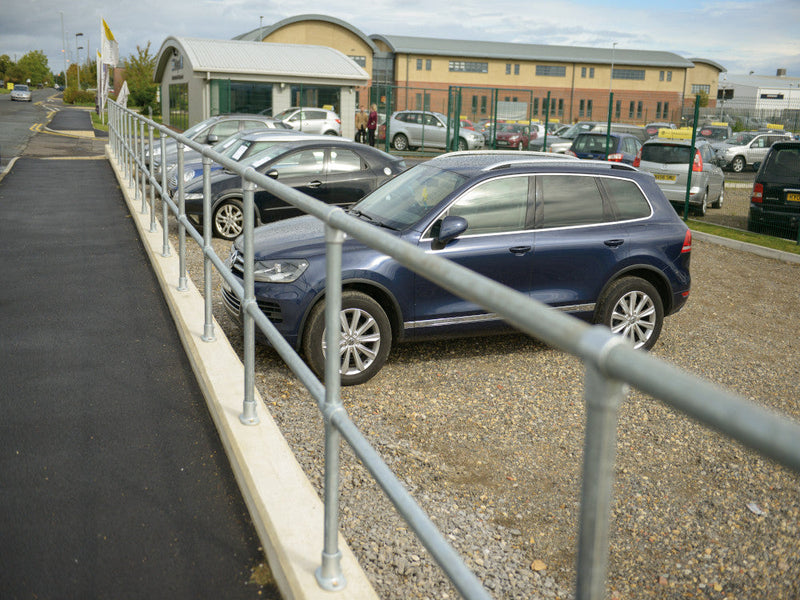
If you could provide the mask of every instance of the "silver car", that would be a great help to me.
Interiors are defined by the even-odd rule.
[[[451,141],[456,132],[452,123],[448,128],[448,119],[444,114],[417,110],[405,110],[393,113],[389,119],[388,130],[392,147],[396,150],[401,151],[423,147],[444,149],[448,147],[447,140],[448,130]],[[474,130],[460,128],[458,136],[458,150],[475,150],[484,148],[485,139],[483,134]]]
[[[791,138],[791,134],[780,131],[768,131],[737,134],[717,146],[717,154],[723,167],[729,168],[735,172],[742,172],[747,166],[754,167],[762,162],[772,144],[778,141],[785,141]]]
[[[16,84],[10,94],[11,101],[24,101],[31,102],[32,100],[31,91],[27,85],[20,84]]]
[[[687,140],[658,138],[653,138],[643,144],[640,155],[634,162],[635,167],[653,174],[659,187],[670,202],[681,212],[685,204],[687,182],[690,157],[691,142]],[[724,173],[718,165],[716,156],[710,144],[703,140],[696,142],[695,154],[691,161],[693,166],[689,202],[692,211],[701,216],[705,215],[708,207],[720,208],[724,200]]]
[[[334,111],[322,108],[296,107],[291,107],[274,116],[274,119],[282,122],[294,129],[305,133],[341,136],[341,119]]]

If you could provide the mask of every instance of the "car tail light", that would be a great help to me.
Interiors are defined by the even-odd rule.
[[[607,160],[611,162],[622,162],[624,157],[623,154],[619,153],[613,153],[615,154],[610,154],[607,156]]]
[[[690,253],[692,249],[692,235],[691,230],[687,230],[685,236],[681,253],[682,254]]]
[[[334,120],[338,123],[337,124],[341,125],[341,120],[338,118]]]
[[[567,155],[568,155],[572,156],[577,157],[577,155],[574,151],[570,150],[568,150],[564,153]]]
[[[763,202],[763,184],[759,183],[755,183],[752,192],[750,202],[760,204]]]
[[[692,170],[694,172],[703,172],[703,163],[702,158],[699,151],[696,150]]]
[[[641,162],[642,148],[640,147],[635,158],[633,162],[633,166],[635,167],[639,167]]]

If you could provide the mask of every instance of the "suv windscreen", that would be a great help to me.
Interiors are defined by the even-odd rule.
[[[728,144],[738,146],[748,144],[754,138],[756,134],[744,132],[742,132],[735,134],[724,141]]]
[[[689,164],[690,147],[686,145],[664,144],[646,144],[642,147],[641,160],[643,161],[660,163],[665,164]]]

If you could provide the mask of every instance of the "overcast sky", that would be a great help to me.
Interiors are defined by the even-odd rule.
[[[366,35],[378,34],[611,48],[615,41],[618,48],[669,51],[687,58],[698,57],[713,60],[733,74],[775,75],[777,68],[785,68],[790,77],[800,77],[800,0],[612,0],[461,0],[455,3],[448,0],[330,0],[324,3],[293,0],[126,0],[4,0],[0,18],[0,53],[17,60],[30,50],[40,50],[47,56],[50,69],[55,73],[64,71],[64,39],[68,48],[66,58],[74,62],[78,44],[81,63],[90,51],[94,58],[100,41],[100,18],[105,19],[118,42],[121,59],[136,54],[136,47],[149,45],[154,56],[167,36],[227,39],[296,15],[316,13],[338,18],[361,30]]]

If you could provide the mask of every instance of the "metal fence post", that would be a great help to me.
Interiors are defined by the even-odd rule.
[[[213,251],[211,243],[212,237],[210,181],[210,170],[212,162],[211,158],[204,155],[202,160],[203,168],[203,230],[204,252],[204,332],[202,340],[208,342],[216,340],[213,323],[212,282],[212,262],[209,255]]]
[[[162,135],[161,140],[161,193],[162,215],[162,257],[167,257],[171,256],[169,245],[168,228],[169,230],[168,219],[168,203],[164,197],[167,192],[166,170],[164,164],[164,159],[166,155],[166,138]]]
[[[255,324],[251,309],[257,307],[254,296],[254,211],[254,196],[255,184],[243,177],[243,189],[244,211],[243,220],[244,242],[244,275],[243,279],[244,297],[242,302],[243,326],[243,337],[244,393],[243,410],[239,420],[246,425],[255,425],[259,423],[254,396],[255,344]],[[248,168],[245,172],[253,172],[252,168]]]
[[[178,205],[179,213],[177,222],[178,226],[179,264],[179,276],[178,291],[188,291],[186,271],[186,232],[183,220],[185,217],[185,208],[184,185],[183,175],[184,165],[184,145],[178,141],[177,146],[177,179]],[[162,170],[165,171],[167,166],[162,160]]]
[[[343,232],[326,224],[326,259],[325,332],[325,410],[324,414],[325,436],[324,509],[324,543],[321,566],[314,572],[321,588],[332,591],[343,589],[347,584],[341,569],[342,554],[338,547],[339,475],[339,456],[341,435],[331,422],[332,415],[343,407],[340,396],[340,371],[341,359],[339,351],[341,332],[340,320],[341,308],[341,278],[342,246],[345,236]]]
[[[150,233],[156,232],[155,207],[155,186],[152,180],[150,182],[149,196],[150,214]],[[153,126],[149,124],[148,127],[148,135],[150,159],[150,163],[148,170],[149,177],[152,178],[154,142]],[[149,107],[149,117],[152,122],[152,107]]]
[[[609,350],[615,346],[627,343],[621,338],[615,338],[605,329],[598,326],[592,328],[584,335],[582,342],[589,356],[598,356],[596,363],[583,357],[586,368],[585,387],[586,423],[583,465],[579,539],[577,562],[576,600],[602,600],[605,596],[605,585],[608,557],[609,516],[613,492],[614,464],[616,449],[618,411],[628,388],[622,381],[609,378],[601,370]]]

